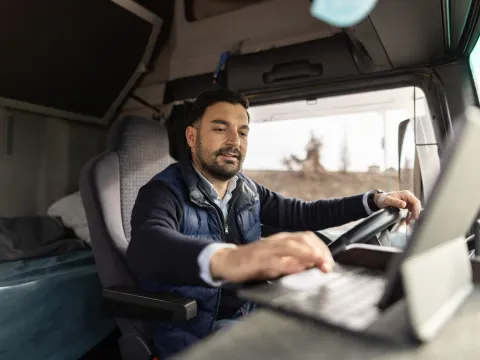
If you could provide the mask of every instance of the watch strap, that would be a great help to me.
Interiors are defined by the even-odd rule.
[[[382,193],[385,191],[378,189],[371,191],[370,192],[367,198],[367,203],[372,212],[375,212],[380,210],[375,201],[375,195]]]

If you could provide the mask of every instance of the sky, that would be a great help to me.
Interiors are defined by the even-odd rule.
[[[408,118],[408,112],[401,109],[396,110],[361,112],[342,115],[302,118],[300,113],[297,119],[263,122],[255,122],[254,117],[250,126],[248,152],[244,165],[244,169],[251,170],[286,170],[281,161],[284,157],[294,154],[302,159],[306,156],[305,148],[312,132],[318,137],[323,139],[323,147],[321,153],[321,163],[329,171],[339,171],[342,165],[341,158],[344,139],[347,138],[348,150],[350,162],[349,171],[367,171],[369,166],[374,165],[380,166],[382,170],[389,167],[398,168],[398,123]],[[412,165],[415,147],[412,133],[408,132],[404,142],[410,146],[404,146],[405,156],[410,158]],[[382,147],[382,140],[385,135],[385,153]],[[255,116],[254,110],[251,115]]]

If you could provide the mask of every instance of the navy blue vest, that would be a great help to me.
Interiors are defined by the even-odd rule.
[[[190,286],[177,287],[160,284],[150,280],[139,278],[139,284],[142,289],[150,291],[171,293],[195,299],[197,303],[197,316],[184,323],[151,322],[151,331],[155,346],[163,358],[185,348],[210,334],[217,315],[221,293],[221,289],[208,287]],[[207,193],[190,163],[182,165],[177,163],[170,166],[154,177],[151,181],[160,181],[173,191],[183,206],[183,214],[179,230],[184,234],[193,237],[207,237],[221,243],[225,239],[224,228],[219,212],[208,197]],[[247,243],[259,240],[261,233],[260,210],[259,197],[254,183],[244,175],[240,174],[236,190],[240,191],[233,206],[233,210],[241,242]]]

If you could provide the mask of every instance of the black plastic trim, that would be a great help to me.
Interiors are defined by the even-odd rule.
[[[197,313],[197,304],[195,300],[169,294],[162,294],[145,291],[141,291],[131,287],[118,285],[103,289],[103,296],[106,302],[108,311],[115,317],[124,318],[153,319],[160,319],[166,321],[180,322],[189,320],[195,317]]]
[[[133,334],[126,334],[120,338],[118,343],[121,353],[122,360],[153,360],[158,359],[156,350],[150,340],[142,336]]]
[[[474,283],[479,284],[480,284],[480,258],[478,257],[471,259],[473,278]]]
[[[207,73],[173,80],[166,83],[165,88],[163,103],[168,104],[173,102],[196,98],[199,94],[205,91],[217,89],[224,87],[224,72],[221,71],[217,80],[217,82],[214,82],[214,73]]]
[[[344,251],[337,256],[336,261],[341,264],[363,267],[375,270],[386,271],[390,262],[393,258],[393,257],[402,252],[401,250],[396,248],[377,245],[361,244],[354,244],[346,247]]]
[[[472,0],[472,1],[466,23],[458,44],[456,54],[458,56],[469,55],[473,48],[479,36],[479,29],[480,7],[480,0]]]
[[[184,8],[185,14],[184,12],[185,19],[189,22],[193,22],[197,21],[197,18],[195,17],[194,8],[194,1],[196,0],[184,0]]]
[[[450,4],[450,0],[442,0],[441,6],[442,10],[442,23],[444,43],[444,52],[448,54],[451,50],[451,27]]]

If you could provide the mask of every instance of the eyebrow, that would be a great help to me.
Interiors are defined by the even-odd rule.
[[[216,124],[227,126],[228,126],[231,124],[227,121],[219,119],[214,119],[216,120],[212,120],[211,123]],[[244,125],[239,128],[245,130],[249,130],[249,126],[248,125]]]
[[[211,123],[216,124],[218,124],[228,126],[229,124],[228,122],[224,120],[216,119],[217,120],[212,120]]]

